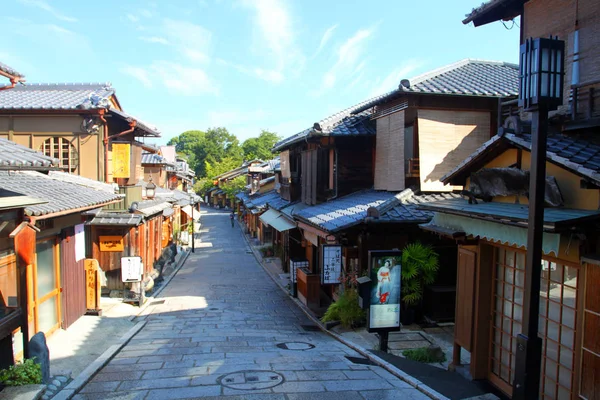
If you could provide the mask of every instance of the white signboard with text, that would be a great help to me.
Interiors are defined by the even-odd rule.
[[[339,284],[342,270],[342,245],[322,245],[322,251],[323,256],[322,265],[321,284]]]
[[[121,262],[122,282],[141,281],[143,273],[143,266],[142,262],[141,257],[122,257]]]
[[[401,251],[369,251],[369,274],[371,281],[371,288],[370,303],[368,321],[368,331],[387,330],[400,330],[400,308],[401,274]]]

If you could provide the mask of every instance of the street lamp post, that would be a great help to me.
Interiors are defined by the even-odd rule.
[[[539,39],[529,39],[521,45],[520,56],[520,78],[519,105],[525,110],[532,112],[531,157],[529,192],[529,208],[527,246],[525,273],[525,289],[524,293],[522,331],[517,337],[515,368],[515,376],[513,384],[513,400],[527,400],[538,399],[542,356],[542,341],[538,333],[544,212],[544,204],[546,180],[546,160],[548,113],[562,104],[564,67],[564,42],[557,39]]]
[[[191,209],[191,223],[190,221],[192,228],[191,236],[192,248],[192,253],[195,253],[195,246],[194,227],[194,196],[192,193],[190,197]]]

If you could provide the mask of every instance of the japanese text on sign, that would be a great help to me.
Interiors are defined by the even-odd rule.
[[[322,274],[322,284],[339,284],[340,280],[342,265],[342,246],[338,245],[323,245],[323,260],[322,267],[323,265]]]

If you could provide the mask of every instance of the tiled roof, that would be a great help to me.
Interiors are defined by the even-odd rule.
[[[270,191],[252,196],[250,196],[248,201],[245,204],[246,208],[255,208],[260,209],[266,207],[267,203],[276,200],[281,196],[274,190],[270,190]]]
[[[514,17],[519,14],[524,3],[529,0],[489,0],[489,1],[482,3],[479,7],[475,8],[468,14],[464,17],[463,24],[467,24],[474,21],[475,26],[479,26],[491,22],[501,19],[505,19]],[[486,14],[495,14],[493,15],[489,15],[485,17]]]
[[[156,199],[152,200],[146,200],[138,202],[137,211],[146,216],[154,215],[164,210],[172,207],[172,205],[164,199]]]
[[[106,108],[109,104],[109,99],[116,91],[107,83],[99,83],[95,84],[35,84],[19,85],[12,89],[0,91],[0,109],[11,110],[70,110],[83,109]]]
[[[149,124],[142,121],[138,118],[117,109],[111,108],[109,111],[109,113],[113,114],[129,123],[136,120],[136,134],[141,130],[143,134],[142,136],[149,136],[160,137],[160,131],[155,127]]]
[[[429,221],[432,217],[432,213],[419,208],[419,205],[447,199],[461,198],[460,194],[450,193],[422,193],[416,194],[410,188],[405,190],[378,206],[376,208],[380,214],[378,218],[367,217],[368,222],[408,223],[420,223]]]
[[[245,203],[245,202],[249,200],[249,196],[246,192],[242,191],[240,192],[239,192],[234,196],[243,202]]]
[[[0,188],[0,210],[15,209],[24,208],[31,205],[45,203],[44,201],[27,196],[13,191]]]
[[[293,220],[293,214],[301,211],[305,209],[310,207],[311,206],[304,204],[306,203],[299,202],[295,202],[279,210],[283,214]]]
[[[281,158],[277,157],[273,159],[265,162],[261,164],[252,166],[248,166],[248,173],[272,173],[276,171],[276,170],[280,170],[280,159]]]
[[[357,115],[349,115],[353,112],[368,102],[376,100],[371,99],[366,102],[361,103],[355,106],[320,121],[319,124],[322,130],[320,131],[310,128],[289,137],[275,144],[273,151],[280,151],[288,147],[293,144],[300,142],[311,135],[320,136],[318,135],[329,136],[347,136],[374,135],[376,132],[375,122],[371,121],[369,111],[364,111]]]
[[[147,164],[168,165],[173,165],[167,161],[164,157],[158,154],[146,152],[143,152],[142,155],[141,163],[142,165]]]
[[[51,168],[60,164],[59,160],[51,157],[46,156],[36,151],[3,138],[0,138],[0,169],[28,169],[41,170]]]
[[[460,61],[426,73],[409,80],[411,86],[405,87],[399,84],[398,88],[356,110],[355,113],[365,110],[404,94],[411,93],[418,93],[444,95],[458,95],[488,97],[509,97],[518,96],[518,65],[504,62],[489,61],[470,59],[465,59]]]
[[[600,185],[600,139],[576,138],[563,135],[552,135],[547,138],[547,160],[580,176],[587,178],[595,183]],[[492,152],[499,147],[510,145],[531,151],[531,134],[523,134],[505,133],[493,137],[451,171],[441,178],[442,182],[447,183],[457,176],[467,176],[473,169],[481,166]]]
[[[7,65],[1,62],[0,63],[0,71],[12,76],[22,78],[25,76],[23,75],[14,69]]]
[[[279,196],[269,201],[268,202],[268,206],[271,208],[278,210],[278,211],[287,206],[291,203],[280,196]]]
[[[361,223],[365,220],[368,207],[377,207],[393,197],[395,193],[383,191],[367,190],[354,193],[331,201],[306,208],[293,214],[294,217],[307,222],[329,232],[339,231]]]
[[[102,225],[125,226],[136,226],[142,223],[143,219],[142,215],[131,214],[127,213],[112,213],[100,212],[90,221],[86,223],[89,225]]]
[[[72,210],[95,206],[98,207],[122,198],[122,195],[111,193],[74,183],[67,180],[63,180],[58,176],[50,176],[34,171],[0,171],[0,188],[15,191],[48,202],[44,204],[28,206],[25,211],[27,215],[38,216],[64,211]]]
[[[47,176],[66,182],[68,182],[88,187],[109,193],[116,193],[116,184],[111,184],[98,181],[80,176],[59,171],[49,171]]]

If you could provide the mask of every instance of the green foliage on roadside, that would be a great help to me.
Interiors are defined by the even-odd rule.
[[[264,130],[263,129],[259,136],[254,138],[250,138],[243,142],[242,149],[244,153],[245,160],[260,159],[265,161],[274,158],[271,150],[273,147],[281,138],[275,133]]]
[[[33,359],[26,359],[21,363],[16,364],[4,370],[0,370],[0,383],[1,383],[7,386],[21,386],[31,384],[42,384],[42,376],[41,367],[39,364],[35,363]]]
[[[439,267],[439,256],[430,246],[416,242],[407,245],[403,250],[402,257],[402,273],[401,277],[402,289],[402,302],[407,305],[414,305],[421,301],[425,286],[432,284],[435,280]]]
[[[411,360],[426,363],[446,362],[446,355],[442,352],[437,353],[427,348],[423,347],[424,348],[408,349],[403,351],[402,354],[407,358]]]
[[[366,312],[359,307],[359,299],[358,292],[354,289],[346,289],[340,296],[337,301],[331,304],[321,319],[322,322],[340,321],[341,325],[346,328],[363,325],[366,320]]]

